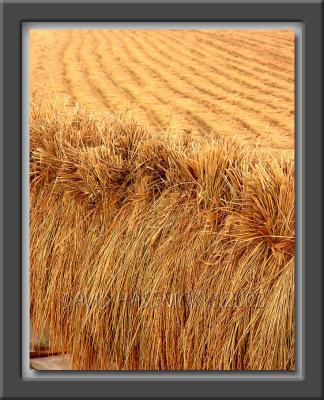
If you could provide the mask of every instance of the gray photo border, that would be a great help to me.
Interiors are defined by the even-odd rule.
[[[53,23],[27,22],[22,24],[22,162],[22,183],[23,187],[22,196],[23,247],[22,260],[22,377],[26,380],[30,379],[39,380],[43,379],[54,380],[66,379],[71,380],[81,379],[92,380],[122,380],[129,379],[150,380],[154,379],[163,380],[211,380],[215,381],[224,380],[228,381],[241,380],[302,380],[304,367],[303,358],[303,324],[304,310],[303,293],[302,242],[302,186],[303,178],[302,167],[303,152],[302,119],[303,109],[302,94],[303,54],[302,50],[303,34],[303,22],[234,22],[186,22],[178,23],[156,22],[97,22],[93,23],[83,22],[61,22]],[[29,31],[36,29],[167,29],[215,29],[219,30],[252,29],[287,29],[294,30],[295,37],[295,154],[296,176],[300,178],[296,180],[295,198],[300,199],[296,205],[296,227],[295,284],[296,334],[296,370],[292,372],[264,371],[178,371],[169,372],[153,371],[148,372],[124,371],[79,371],[49,371],[37,371],[29,368],[29,351],[30,333],[29,310],[29,170]]]
[[[270,397],[286,396],[298,398],[321,397],[321,327],[321,321],[322,205],[322,139],[321,135],[322,67],[322,50],[321,41],[323,2],[314,0],[296,1],[221,0],[189,1],[130,1],[121,0],[113,2],[108,0],[87,1],[25,1],[0,3],[4,18],[0,20],[3,33],[4,45],[0,49],[4,59],[2,63],[4,75],[1,97],[1,120],[5,123],[1,126],[0,149],[3,162],[1,186],[1,242],[1,284],[1,308],[4,325],[0,343],[2,356],[0,365],[3,382],[3,396],[8,397],[121,397],[242,397]],[[303,217],[297,219],[297,245],[301,239],[298,230],[303,236],[303,245],[297,248],[297,256],[303,268],[301,279],[305,284],[305,316],[302,327],[305,334],[303,361],[304,369],[297,367],[298,374],[282,372],[280,379],[277,373],[268,373],[271,380],[259,379],[252,373],[232,371],[237,375],[229,381],[223,372],[193,372],[188,374],[163,372],[127,372],[115,373],[108,379],[96,379],[90,372],[86,372],[90,379],[68,370],[69,380],[62,376],[49,378],[49,373],[36,373],[38,378],[23,378],[21,355],[24,350],[22,343],[22,309],[26,307],[26,298],[22,297],[23,284],[21,280],[26,234],[23,224],[23,192],[26,188],[23,179],[27,141],[23,138],[22,101],[22,26],[22,22],[103,22],[104,20],[114,22],[245,22],[303,23],[304,50],[303,87],[296,87],[296,107],[302,107],[298,102],[303,100],[303,112],[297,115],[296,124],[302,128],[303,137],[296,136],[296,196],[297,214]],[[221,377],[217,379],[210,374],[216,374]]]

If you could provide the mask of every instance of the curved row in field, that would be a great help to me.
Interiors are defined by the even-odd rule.
[[[156,130],[167,129],[195,130],[205,135],[212,134],[223,136],[238,136],[251,141],[258,141],[276,153],[286,149],[292,153],[294,142],[294,36],[292,31],[242,31],[134,30],[33,30],[30,36],[30,90],[46,97],[57,95],[68,95],[72,104],[79,103],[91,111],[107,111],[115,113],[129,109],[140,119]]]

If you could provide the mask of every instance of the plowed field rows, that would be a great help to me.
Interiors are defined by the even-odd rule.
[[[222,136],[238,136],[254,142],[258,142],[276,153],[286,149],[291,155],[294,145],[294,31],[274,30],[230,31],[218,30],[32,30],[30,36],[30,90],[44,97],[68,95],[72,104],[77,103],[83,105],[90,111],[105,111],[117,113],[130,108],[138,118],[156,129],[175,129],[197,130],[207,136],[211,131]]]

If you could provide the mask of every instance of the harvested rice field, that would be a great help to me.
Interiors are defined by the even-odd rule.
[[[32,369],[117,370],[256,370],[295,370],[294,261],[295,224],[294,213],[294,31],[285,30],[34,30],[30,31],[30,313],[33,339],[31,365]]]
[[[275,31],[167,30],[32,30],[30,34],[30,89],[41,97],[69,95],[71,104],[83,105],[89,111],[106,111],[116,113],[131,109],[142,122],[155,129],[196,130],[205,136],[213,132],[223,137],[237,135],[252,142],[258,141],[265,147],[275,151],[292,151],[294,147],[294,31]]]

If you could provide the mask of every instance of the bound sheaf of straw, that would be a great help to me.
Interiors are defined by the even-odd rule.
[[[202,137],[188,134],[154,133],[130,117],[100,117],[56,103],[34,101],[30,113],[30,307],[32,325],[37,333],[47,330],[53,349],[71,355],[73,369],[80,370],[293,370],[295,366],[294,275],[294,161],[287,158],[277,159],[268,152],[236,140]]]

